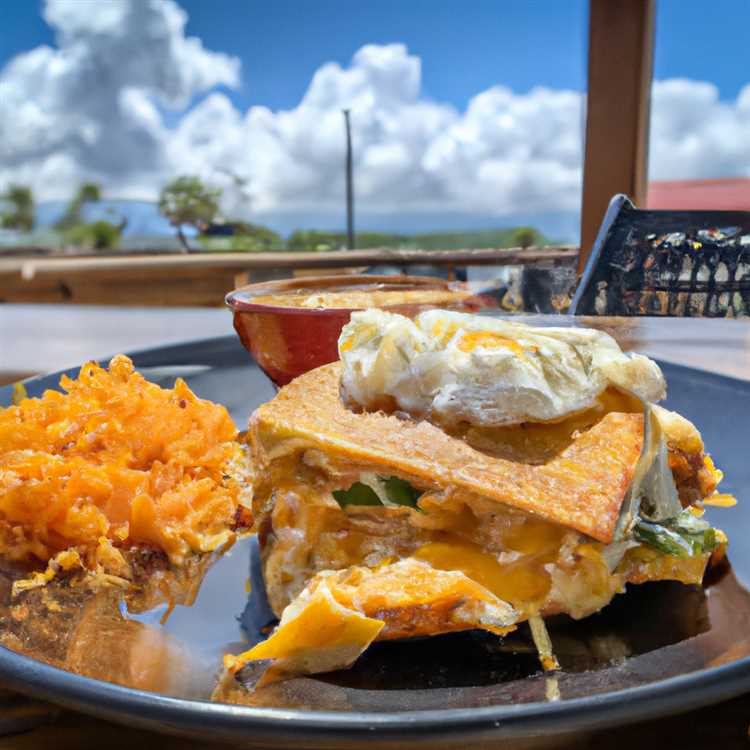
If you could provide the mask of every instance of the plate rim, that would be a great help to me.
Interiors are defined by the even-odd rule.
[[[750,656],[734,662],[620,690],[552,702],[543,701],[472,708],[427,709],[398,712],[322,711],[250,706],[175,697],[132,688],[79,675],[0,646],[0,674],[11,689],[93,715],[158,731],[218,739],[253,740],[264,744],[299,740],[301,733],[308,739],[328,745],[335,741],[373,739],[384,740],[437,741],[454,742],[459,736],[474,739],[485,733],[497,738],[514,738],[607,728],[680,713],[731,698],[746,691],[750,683]]]
[[[458,739],[517,738],[607,728],[677,714],[732,698],[750,690],[750,655],[729,663],[703,669],[638,686],[553,702],[541,701],[469,708],[423,709],[396,712],[324,711],[248,706],[177,697],[149,692],[76,674],[0,645],[0,675],[10,688],[90,715],[159,732],[211,739],[241,740],[247,745],[282,746],[333,747],[366,740],[439,744],[454,742]],[[233,335],[226,335],[142,348],[125,353],[134,360],[196,349],[235,349],[243,354],[248,368],[258,368]],[[716,382],[727,382],[750,390],[750,381],[681,364],[656,360],[664,370],[679,370]],[[82,365],[31,377],[23,383],[32,383],[76,372]],[[6,402],[12,391],[12,384],[0,387],[0,402]],[[112,358],[108,356],[94,360],[103,364]]]

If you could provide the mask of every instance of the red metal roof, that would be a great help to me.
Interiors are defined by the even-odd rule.
[[[750,178],[726,178],[724,179],[711,179],[650,182],[648,189],[647,207],[653,209],[713,209],[750,210]]]

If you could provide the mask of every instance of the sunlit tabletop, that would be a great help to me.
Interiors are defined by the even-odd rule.
[[[233,333],[229,311],[221,308],[141,308],[59,305],[7,305],[0,305],[0,381],[7,382],[14,377],[53,371],[69,367],[93,358],[104,358],[120,352]],[[567,326],[571,322],[603,328],[613,334],[625,348],[636,350],[662,360],[696,367],[740,378],[750,379],[750,320],[683,318],[569,318],[565,316],[513,316],[528,322]]]

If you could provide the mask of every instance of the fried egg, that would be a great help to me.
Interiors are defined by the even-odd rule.
[[[523,423],[556,421],[594,406],[605,389],[612,386],[651,403],[666,397],[666,383],[658,365],[644,355],[623,353],[616,341],[605,332],[582,328],[543,328],[482,316],[431,309],[413,319],[376,309],[354,312],[339,339],[339,353],[343,366],[341,393],[346,404],[366,410],[400,411],[450,427],[466,422],[481,427],[505,426]]]

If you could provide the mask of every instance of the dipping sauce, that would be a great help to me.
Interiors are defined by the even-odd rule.
[[[340,309],[390,308],[408,305],[450,306],[462,302],[473,295],[469,290],[431,289],[401,289],[375,288],[371,290],[361,289],[353,289],[340,291],[294,294],[262,295],[252,300],[254,304],[311,309],[331,308]]]
[[[303,373],[338,359],[337,341],[340,333],[353,311],[377,307],[412,317],[424,310],[438,308],[469,312],[499,307],[492,293],[478,293],[469,284],[428,277],[349,275],[337,276],[282,280],[250,285],[237,289],[227,296],[226,303],[234,311],[234,326],[243,344],[263,370],[276,385],[281,386]]]

